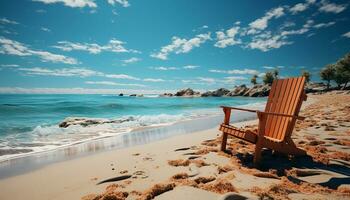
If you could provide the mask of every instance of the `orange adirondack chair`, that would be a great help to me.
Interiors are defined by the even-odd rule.
[[[227,139],[228,135],[236,137],[255,144],[254,164],[258,165],[260,161],[262,148],[269,148],[275,151],[287,154],[296,155],[305,155],[306,153],[304,150],[297,148],[291,138],[291,135],[296,122],[296,120],[304,120],[305,117],[298,116],[302,103],[302,101],[306,101],[307,97],[304,90],[305,81],[305,77],[282,79],[273,81],[266,106],[265,111],[252,110],[248,109],[221,106],[225,114],[224,122],[220,126],[219,130],[223,132],[222,139],[221,149],[223,152],[226,148]],[[259,123],[257,132],[242,129],[229,125],[231,112],[232,109],[257,113]]]

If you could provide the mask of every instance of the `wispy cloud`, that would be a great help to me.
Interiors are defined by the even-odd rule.
[[[39,28],[43,31],[47,32],[51,32],[51,30],[50,29],[45,27],[44,27]]]
[[[278,7],[269,11],[262,17],[257,19],[249,24],[251,30],[247,32],[249,33],[253,33],[257,31],[255,30],[263,30],[267,28],[269,20],[273,19],[274,18],[278,18],[284,15],[284,8],[282,7]]]
[[[166,67],[162,66],[160,67],[151,67],[151,69],[164,71],[173,70],[178,70],[178,68],[176,67]]]
[[[177,37],[176,36],[172,38],[172,40],[171,44],[162,47],[160,51],[155,53],[153,53],[149,56],[163,60],[167,60],[169,54],[173,53],[177,54],[186,53],[190,52],[193,48],[198,47],[202,44],[211,39],[210,34],[211,36],[210,32],[207,32],[209,33],[196,35],[194,38],[188,39],[184,39]]]
[[[16,64],[15,64],[1,64],[0,66],[6,68],[15,68],[20,66]]]
[[[128,59],[122,60],[123,64],[124,65],[132,63],[134,63],[138,62],[142,59],[135,57],[133,57]]]
[[[184,68],[182,69],[195,69],[200,67],[201,66],[193,65],[187,65],[182,67]]]
[[[136,80],[140,80],[139,78],[132,76],[124,74],[107,74],[104,76],[108,78],[121,79]]]
[[[88,7],[95,8],[97,7],[96,2],[95,4],[94,0],[32,0],[36,2],[41,2],[47,4],[62,3],[66,6],[76,8]]]
[[[57,43],[59,44],[52,47],[60,49],[66,51],[72,51],[77,50],[82,51],[86,51],[92,54],[98,54],[102,52],[102,51],[106,51],[118,53],[129,53],[127,52],[136,53],[140,53],[139,51],[131,49],[128,49],[124,47],[125,42],[116,39],[112,39],[105,45],[101,45],[94,43],[75,43],[67,41],[61,41]]]
[[[346,9],[347,5],[343,4],[338,4],[327,2],[329,1],[322,0],[321,3],[321,7],[320,5],[319,11],[329,13],[334,13],[336,14],[342,12]]]
[[[0,18],[0,23],[3,24],[11,24],[15,25],[19,24],[19,23],[13,20],[10,20],[6,18]]]
[[[305,11],[310,5],[315,4],[316,0],[306,0],[306,2],[304,3],[298,3],[291,7],[289,10],[292,14],[297,14],[297,13]]]
[[[145,78],[147,79],[143,79],[143,81],[148,82],[165,82],[165,80],[163,79],[156,78],[158,79],[150,78]]]
[[[128,1],[129,0],[108,0],[107,2],[112,5],[114,6],[115,4],[119,4],[124,7],[129,7],[130,5]]]
[[[350,31],[348,32],[343,34],[342,36],[345,37],[350,38]]]
[[[145,85],[141,84],[132,84],[124,83],[120,83],[109,81],[87,81],[84,83],[94,85],[102,85],[117,86],[123,86],[138,87],[146,87]]]
[[[213,70],[209,70],[209,72],[216,73],[232,74],[242,74],[240,75],[248,74],[252,75],[260,73],[256,70],[250,69],[245,69],[239,70],[241,69],[227,70],[223,70],[211,69]]]
[[[321,23],[317,24],[312,27],[316,28],[325,28],[331,26],[335,24],[335,22],[331,21],[333,22]]]
[[[0,93],[7,94],[61,94],[110,94],[114,95],[118,93],[131,94],[161,94],[167,92],[167,93],[171,92],[172,93],[177,92],[174,90],[168,90],[142,89],[118,89],[114,88],[110,89],[102,88],[83,88],[79,87],[61,88],[34,88],[12,87],[0,87]]]
[[[21,68],[15,69],[21,72],[25,73],[25,75],[33,75],[48,76],[52,76],[71,77],[84,77],[97,76],[101,76],[104,74],[103,73],[88,69],[84,68],[69,68],[53,69],[37,67],[32,67],[34,68]]]
[[[79,63],[76,59],[62,55],[51,53],[46,51],[36,50],[31,49],[25,45],[19,42],[9,39],[2,37],[0,37],[0,54],[4,54],[20,56],[36,56],[40,58],[43,62],[48,62],[46,61],[57,63],[73,64],[77,64]]]

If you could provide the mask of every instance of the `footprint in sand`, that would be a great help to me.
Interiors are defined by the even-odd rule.
[[[132,177],[131,175],[123,175],[121,176],[114,177],[107,179],[103,180],[97,183],[97,185],[99,185],[103,183],[112,182],[124,180],[128,179]]]
[[[193,177],[199,175],[199,168],[193,163],[192,162],[189,166],[189,170],[191,172],[187,175],[190,177]]]
[[[184,148],[179,148],[174,150],[175,152],[180,151],[185,151],[190,149],[192,148],[186,147]]]
[[[132,178],[139,178],[143,179],[148,178],[148,176],[145,171],[144,171],[138,170],[140,171],[135,171],[133,174]]]

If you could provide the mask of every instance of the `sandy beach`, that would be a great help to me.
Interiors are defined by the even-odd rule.
[[[318,95],[309,95],[309,99],[302,109],[300,115],[307,119],[297,124],[292,137],[296,144],[307,151],[308,156],[297,158],[289,158],[282,155],[274,154],[269,150],[264,150],[261,168],[257,169],[252,166],[252,155],[255,145],[236,139],[229,139],[227,152],[218,152],[221,133],[216,128],[178,136],[138,146],[103,152],[70,160],[54,163],[26,173],[1,179],[0,184],[0,199],[46,199],[82,199],[87,200],[110,199],[218,199],[230,195],[232,199],[240,199],[244,197],[251,199],[346,199],[350,198],[350,139],[350,95],[334,92]],[[236,126],[256,128],[257,120],[236,123]]]

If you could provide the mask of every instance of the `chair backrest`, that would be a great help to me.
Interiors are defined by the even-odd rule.
[[[268,101],[266,105],[265,112],[269,112],[285,114],[292,115],[298,115],[301,107],[302,101],[306,99],[306,95],[304,89],[305,81],[305,77],[298,77],[296,78],[290,78],[284,79],[274,80],[269,94]],[[296,120],[288,117],[275,116],[269,115],[266,122],[265,132],[265,136],[282,141],[289,137],[292,133]]]

